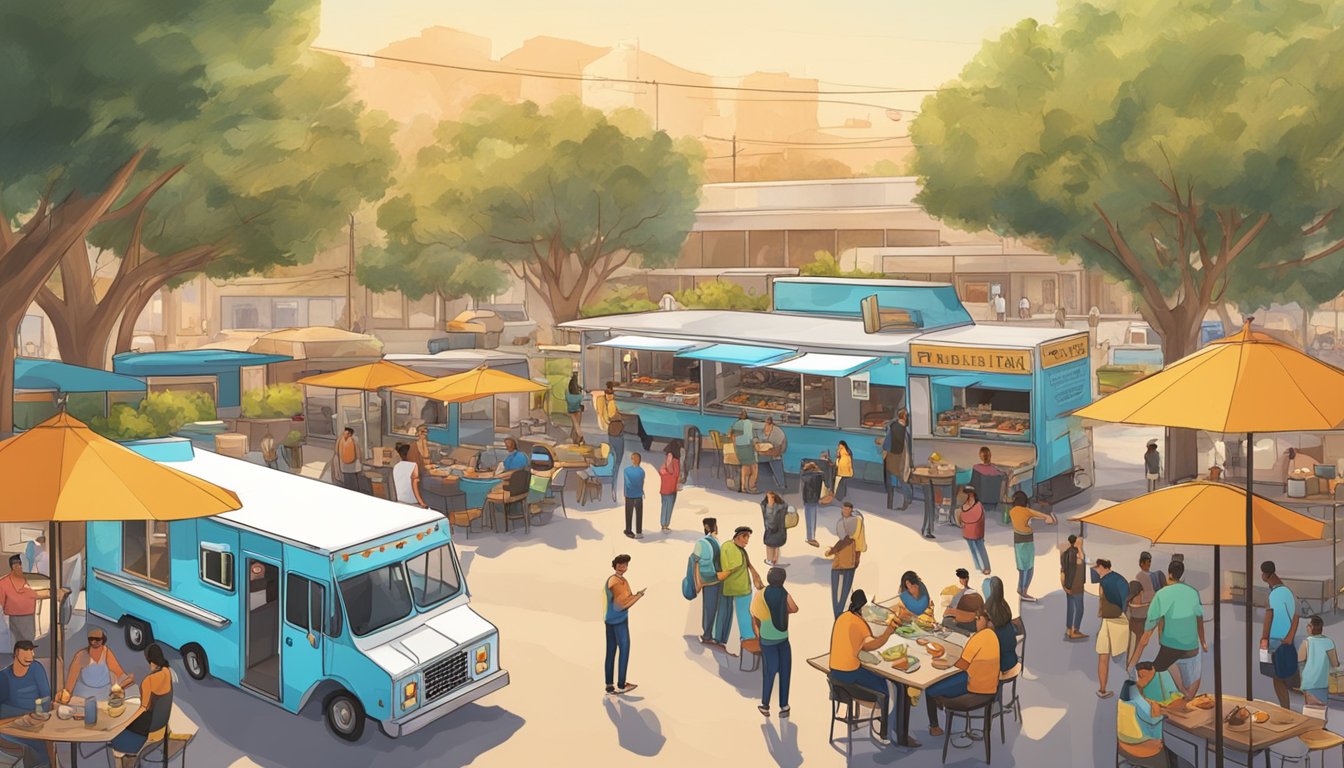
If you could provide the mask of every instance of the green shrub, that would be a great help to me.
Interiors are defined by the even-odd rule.
[[[260,390],[251,390],[243,394],[241,404],[241,415],[246,418],[289,418],[301,413],[303,409],[303,391],[300,385],[293,383],[272,384]]]
[[[677,292],[674,298],[688,309],[701,309],[763,311],[769,309],[769,296],[765,294],[758,294],[749,291],[739,284],[722,280],[703,283],[695,288]]]
[[[295,429],[289,432],[285,437],[283,441],[283,445],[294,447],[302,443],[304,439],[304,433],[299,430]]]
[[[91,419],[90,426],[95,432],[111,439],[122,441],[163,437],[173,434],[184,425],[199,421],[215,420],[216,416],[215,404],[209,395],[197,392],[169,392],[149,392],[137,407],[119,403],[112,406],[106,418],[98,417]]]
[[[800,274],[804,276],[827,277],[836,277],[860,279],[875,279],[887,277],[883,274],[878,272],[870,272],[859,270],[842,270],[837,259],[830,253],[824,250],[815,252],[813,261],[803,265],[800,269]]]
[[[610,289],[597,301],[582,308],[579,313],[585,317],[653,311],[658,309],[658,305],[650,300],[645,289],[641,287],[631,286],[618,286]]]

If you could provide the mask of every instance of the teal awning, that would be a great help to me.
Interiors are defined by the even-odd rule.
[[[953,375],[949,376],[938,376],[930,377],[931,383],[936,385],[957,388],[963,388],[972,387],[978,384],[980,380],[980,376],[970,375]]]
[[[703,360],[735,364],[745,366],[758,366],[778,361],[796,354],[796,350],[782,348],[727,344],[715,344],[705,348],[681,352],[675,356],[682,358]]]
[[[17,358],[14,364],[14,390],[57,391],[65,393],[121,392],[146,391],[146,383],[139,379],[102,370],[73,365],[57,361],[33,358]]]
[[[596,343],[595,346],[646,351],[678,352],[697,346],[696,342],[678,339],[661,338],[629,335],[615,337],[606,341]]]
[[[844,378],[876,362],[878,358],[874,357],[849,355],[836,355],[816,353],[808,353],[796,358],[767,366],[773,369],[809,375]]]

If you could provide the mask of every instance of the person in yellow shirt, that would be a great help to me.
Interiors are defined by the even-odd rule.
[[[360,461],[358,445],[354,436],[354,430],[346,426],[336,445],[337,460],[342,478],[342,485],[351,491],[359,491],[358,474],[363,468]]]
[[[1037,600],[1028,594],[1027,590],[1032,580],[1036,555],[1032,525],[1033,520],[1043,520],[1052,525],[1056,523],[1056,519],[1052,516],[1030,509],[1028,496],[1023,491],[1016,491],[1012,498],[1012,507],[1008,513],[1013,527],[1015,560],[1019,576],[1017,593],[1023,602],[1033,602]]]
[[[834,621],[829,659],[830,677],[833,681],[860,686],[873,692],[877,697],[877,706],[883,715],[872,738],[880,745],[886,746],[891,743],[887,737],[891,706],[888,686],[885,679],[862,666],[859,656],[860,651],[874,651],[883,647],[894,632],[896,625],[894,619],[890,620],[882,634],[874,636],[866,620],[862,618],[861,611],[868,601],[862,589],[852,592],[848,608]],[[908,736],[910,702],[904,686],[898,684],[895,688],[900,699],[900,745],[913,748],[921,745]]]
[[[838,444],[836,454],[834,499],[838,502],[843,501],[847,490],[848,480],[854,476],[853,455],[851,450],[845,441],[841,440]]]
[[[150,644],[144,653],[151,671],[140,684],[142,700],[129,725],[108,744],[113,754],[120,761],[127,757],[136,755],[151,737],[162,738],[160,734],[166,726],[172,706],[173,692],[172,678],[164,652],[158,644]],[[156,721],[163,723],[156,730],[153,725]]]
[[[1000,650],[998,637],[993,630],[987,613],[983,609],[976,614],[976,631],[967,642],[955,666],[961,671],[929,687],[926,692],[931,735],[938,736],[944,733],[938,725],[938,698],[954,698],[968,694],[978,694],[993,695],[997,693],[1000,670]]]

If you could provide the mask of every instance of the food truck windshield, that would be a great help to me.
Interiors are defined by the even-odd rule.
[[[400,561],[342,579],[339,584],[352,632],[357,636],[368,635],[410,617],[414,609],[428,610],[460,594],[463,582],[449,543]]]

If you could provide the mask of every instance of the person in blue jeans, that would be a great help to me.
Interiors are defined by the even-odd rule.
[[[762,650],[763,668],[763,690],[761,704],[757,709],[765,716],[770,716],[770,701],[776,677],[779,681],[779,717],[788,717],[790,713],[789,696],[791,677],[791,650],[788,631],[789,615],[797,612],[798,608],[791,595],[783,586],[786,579],[786,571],[779,567],[772,567],[767,573],[766,581],[768,586],[757,594],[751,605],[753,621]]]
[[[888,686],[886,679],[863,666],[859,657],[860,651],[875,651],[883,647],[895,631],[895,619],[889,620],[882,634],[874,636],[870,626],[862,617],[862,609],[868,602],[864,590],[858,589],[850,596],[847,610],[842,611],[833,624],[830,652],[828,663],[830,680],[837,683],[860,686],[876,697],[876,709],[882,713],[873,733],[873,740],[883,747],[892,743],[888,740],[889,722],[894,708],[898,725],[897,743],[908,748],[919,748],[921,744],[909,735],[910,701],[906,685]],[[893,688],[897,697],[896,706],[892,707],[891,694]]]
[[[51,691],[46,671],[41,663],[35,660],[35,645],[29,640],[18,640],[13,647],[13,663],[0,670],[0,718],[12,718],[34,712],[36,699],[47,699],[50,704]],[[24,765],[43,766],[56,763],[50,742],[5,735],[0,741],[0,749],[7,745],[21,749],[24,753]]]
[[[1066,598],[1066,640],[1078,640],[1088,638],[1087,634],[1081,633],[1080,629],[1083,616],[1083,599],[1087,570],[1083,552],[1077,535],[1071,534],[1068,538],[1069,546],[1061,554],[1061,583],[1064,589]]]
[[[623,479],[625,502],[625,528],[624,533],[627,537],[642,539],[642,522],[644,491],[644,486],[646,474],[641,465],[641,455],[636,452],[631,454],[631,465],[623,471]]]
[[[840,617],[853,586],[856,570],[861,558],[861,554],[866,548],[862,516],[856,513],[852,503],[846,501],[842,506],[841,516],[837,523],[836,529],[837,543],[825,552],[826,556],[832,558],[831,582],[833,607],[835,616]]]
[[[626,680],[631,646],[628,622],[628,611],[645,595],[645,588],[633,593],[625,576],[628,571],[631,558],[629,554],[620,554],[613,559],[612,564],[614,572],[607,580],[604,586],[605,608],[604,622],[606,633],[606,652],[604,665],[606,694],[625,694],[638,687]],[[620,657],[618,676],[615,669],[617,653]]]
[[[819,543],[816,539],[816,529],[821,495],[824,482],[824,475],[815,462],[809,461],[803,465],[801,476],[801,492],[804,509],[807,542],[810,546],[819,547]]]
[[[715,625],[721,601],[722,583],[730,574],[721,569],[721,547],[716,537],[718,533],[716,518],[707,517],[702,520],[704,535],[695,545],[693,553],[696,563],[695,575],[696,587],[702,598],[702,631],[700,635],[700,642],[707,645],[716,645],[726,649],[726,645],[720,643],[716,640]]]

